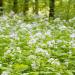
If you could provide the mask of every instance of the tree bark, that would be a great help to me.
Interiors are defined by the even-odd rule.
[[[49,9],[50,7],[49,14],[49,19],[50,17],[54,19],[54,14],[55,10],[54,12],[55,4],[55,0],[50,0],[50,2]]]
[[[0,0],[0,6],[1,8],[3,3],[2,0]]]
[[[3,11],[3,0],[0,0],[0,15],[2,15]]]
[[[26,14],[27,14],[27,12],[29,9],[29,0],[25,0],[24,3],[24,8],[23,13]]]
[[[35,0],[35,9],[34,10],[35,14],[39,15],[38,14],[38,0]]]
[[[17,2],[18,4],[17,0],[14,0],[13,5],[13,10],[16,14],[17,12]]]
[[[66,12],[66,20],[69,20],[70,16],[70,8],[71,0],[68,0],[68,2]]]

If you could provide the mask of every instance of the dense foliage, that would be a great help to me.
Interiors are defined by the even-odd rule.
[[[74,75],[75,73],[75,39],[75,21],[75,17],[71,19],[70,18],[68,23],[66,20],[60,20],[60,18],[56,18],[55,20],[50,20],[50,22],[48,22],[48,18],[47,17],[40,14],[39,16],[35,15],[29,16],[28,21],[26,22],[24,22],[25,17],[22,16],[22,14],[17,15],[16,13],[12,18],[12,14],[11,12],[8,16],[4,15],[0,17],[0,74],[3,75]]]
[[[0,75],[75,75],[75,0],[0,0]]]
[[[27,4],[26,6],[27,2],[24,1],[26,0],[0,0],[3,1],[3,5],[4,13],[7,13],[12,11],[13,10],[14,11],[15,9],[15,12],[19,13],[25,11],[24,9],[26,9],[27,10],[29,7],[28,13],[34,14],[32,13],[35,12],[35,14],[38,9],[39,13],[41,12],[45,14],[46,15],[48,15],[49,11],[49,8],[50,2],[48,2],[52,0],[38,0],[38,4],[34,2],[37,0],[29,0],[28,4],[28,8],[27,9]],[[55,9],[54,7],[55,13],[55,18],[58,17],[60,17],[62,19],[66,19],[73,18],[75,14],[75,0],[55,0]],[[14,1],[18,2],[17,3],[17,4],[14,5]]]

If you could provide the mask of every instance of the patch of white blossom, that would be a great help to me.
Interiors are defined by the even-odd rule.
[[[60,63],[58,59],[51,58],[47,60],[49,61],[48,62],[52,64],[60,66]]]
[[[3,71],[1,75],[9,75],[9,72],[7,71]]]

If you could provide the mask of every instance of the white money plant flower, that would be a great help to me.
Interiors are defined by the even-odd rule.
[[[34,55],[30,55],[29,54],[28,59],[33,60],[34,60],[38,57]]]
[[[41,53],[43,56],[47,57],[51,56],[50,55],[47,50],[45,50],[39,47],[37,47],[35,51],[36,54]]]
[[[55,43],[55,40],[51,40],[47,42],[47,44],[49,47],[53,47]]]
[[[60,64],[59,60],[57,59],[52,58],[48,59],[48,62],[55,65],[59,66]]]
[[[51,36],[51,31],[49,30],[45,32],[45,35]]]
[[[31,65],[32,69],[35,70],[39,68],[40,64],[39,64],[35,61],[33,61]]]
[[[7,71],[3,71],[1,75],[9,75],[9,72]]]
[[[72,33],[70,36],[71,38],[75,38],[75,33]]]

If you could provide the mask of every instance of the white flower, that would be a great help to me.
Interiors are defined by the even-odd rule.
[[[71,46],[73,48],[75,48],[75,43],[72,43]]]
[[[42,33],[40,32],[37,33],[33,36],[37,37],[35,36],[40,37],[42,36]]]
[[[7,23],[6,22],[6,27],[10,27],[11,26]]]
[[[5,71],[3,71],[1,75],[9,75],[9,72]]]
[[[72,33],[70,36],[71,38],[75,38],[75,33]]]
[[[72,19],[69,19],[69,22],[72,22]]]
[[[66,48],[66,46],[64,45],[60,46],[63,48]]]
[[[17,23],[20,24],[22,23],[22,20],[18,20]]]
[[[35,2],[35,0],[31,0],[33,1],[34,4]]]
[[[62,74],[58,72],[56,75],[60,75]]]
[[[52,47],[53,45],[51,41],[48,41],[47,44],[49,47]]]
[[[17,50],[20,50],[20,47],[17,47]]]
[[[44,18],[46,19],[44,20],[48,22],[48,18]]]
[[[29,40],[28,44],[31,45],[36,43],[37,41],[37,37],[36,39],[32,38],[34,39]]]
[[[40,15],[34,15],[33,17],[36,19],[40,18],[42,16]]]
[[[59,63],[58,59],[56,59],[50,64],[54,64],[58,66],[60,65],[60,61]]]
[[[60,65],[60,61],[59,63],[58,59],[51,58],[47,61],[52,64],[60,66],[58,65]]]
[[[20,47],[15,48],[17,49],[17,52],[21,53],[21,51]]]
[[[65,30],[66,28],[66,26],[62,25],[60,26],[59,27],[60,30]]]
[[[11,33],[10,36],[12,38],[16,36],[15,33]]]
[[[3,20],[7,20],[8,17],[4,15],[2,16]]]
[[[45,51],[41,48],[37,47],[35,51],[35,53],[38,53],[43,52]]]
[[[57,43],[61,43],[63,41],[61,40],[57,40]]]
[[[32,25],[31,24],[27,24],[25,27],[29,29],[32,29]]]
[[[69,19],[69,22],[73,22],[75,19],[75,17],[71,19]]]
[[[29,73],[24,73],[21,75],[29,75]]]
[[[72,51],[70,49],[68,53],[71,55],[72,53]]]
[[[39,43],[40,46],[42,47],[46,47],[46,44],[42,43],[43,44]]]
[[[48,41],[47,44],[49,47],[53,47],[54,43],[55,45],[55,40],[50,40],[52,41]]]
[[[4,31],[3,30],[1,26],[0,27],[0,32]]]
[[[51,31],[47,30],[49,31],[45,32],[45,35],[51,36]]]
[[[30,38],[33,39],[34,39],[34,38],[33,34],[32,36],[30,32]]]
[[[20,26],[22,28],[26,28],[25,25],[26,27],[26,23],[21,23]]]
[[[47,50],[45,50],[41,48],[37,47],[35,51],[35,53],[40,53],[44,56],[49,57],[50,56]]]
[[[13,33],[10,33],[9,37],[10,35],[10,39],[11,38],[19,40],[19,38],[17,34],[18,33],[11,32]]]
[[[2,64],[0,64],[0,67],[2,67]]]
[[[40,39],[38,38],[42,39],[45,39],[46,38],[45,35],[42,34],[42,32],[37,32],[34,36],[34,37]]]
[[[48,58],[48,62],[50,63],[55,60],[53,59],[55,58],[50,58],[49,60]]]
[[[35,55],[30,55],[27,57],[31,60],[33,60],[37,58]]]
[[[36,22],[32,22],[32,27],[37,27],[39,24]]]
[[[32,62],[31,66],[33,70],[37,69],[38,68],[36,62],[34,62],[36,61]]]
[[[12,15],[13,17],[15,13],[13,12],[15,11],[11,11],[9,15],[12,17]]]
[[[8,50],[3,54],[6,55],[8,54],[12,51],[10,49]]]
[[[53,21],[56,22],[60,22],[61,21],[60,18],[57,18]]]
[[[47,58],[48,57],[50,56],[47,50],[44,50],[44,54]]]
[[[67,67],[69,63],[69,62],[66,58],[64,65],[65,64]]]

